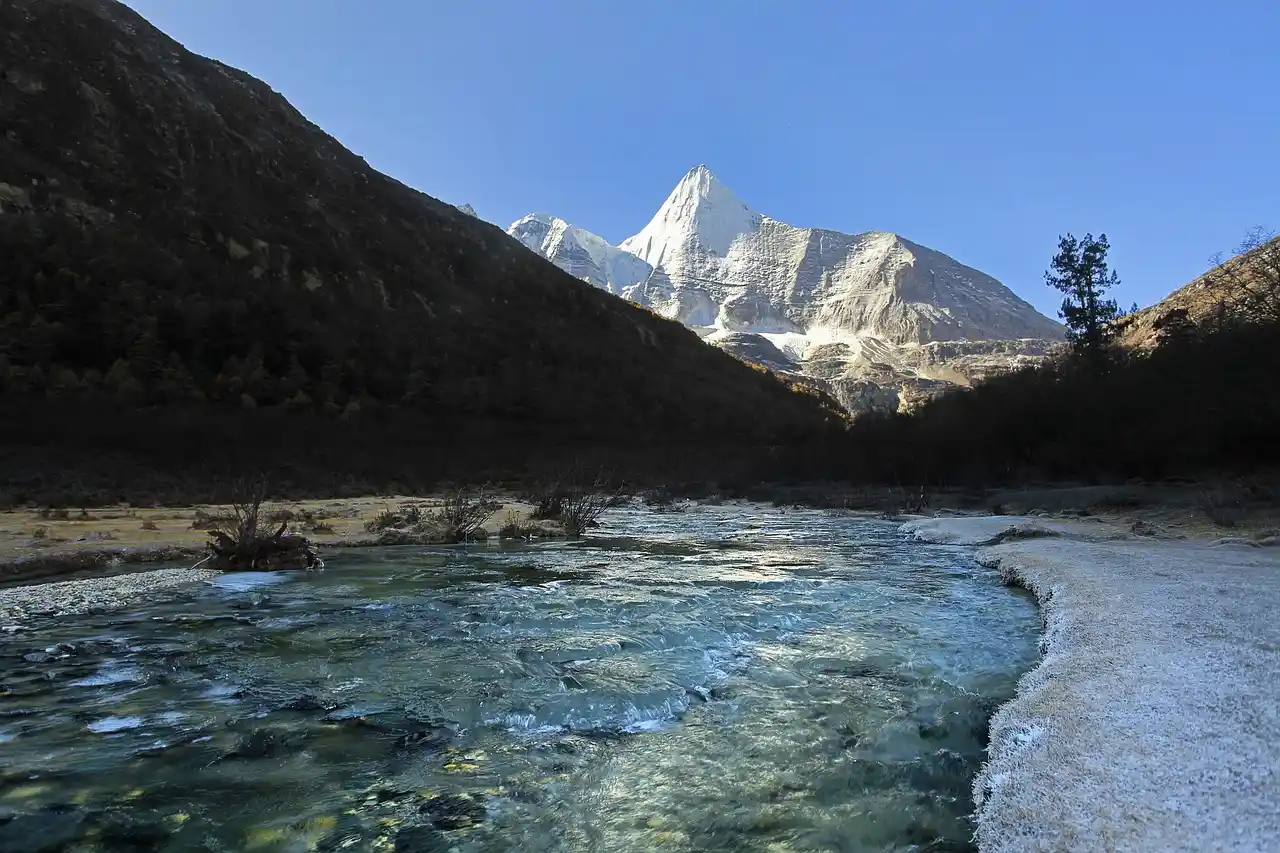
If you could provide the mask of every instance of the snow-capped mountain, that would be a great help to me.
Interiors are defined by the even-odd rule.
[[[1035,361],[1062,335],[1062,329],[992,277],[893,233],[876,232],[853,235],[780,223],[752,210],[702,165],[686,174],[648,224],[616,247],[595,234],[543,214],[525,217],[507,232],[573,274],[690,326],[708,341],[748,358],[761,347],[743,347],[743,334],[761,337],[808,376],[820,379],[850,408],[905,406],[939,389]],[[867,394],[868,381],[891,393]]]
[[[634,255],[610,244],[601,237],[547,214],[530,214],[508,227],[507,232],[529,248],[547,258],[564,270],[588,282],[618,295],[626,295],[625,291],[645,281],[653,272],[653,267]]]

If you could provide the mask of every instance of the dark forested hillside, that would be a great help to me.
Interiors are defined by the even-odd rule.
[[[33,440],[50,441],[39,424],[43,401],[74,402],[99,418],[139,408],[250,412],[272,409],[348,421],[387,408],[465,433],[468,422],[484,423],[484,435],[577,436],[594,441],[771,445],[810,439],[841,427],[838,409],[819,394],[803,393],[700,342],[691,332],[568,276],[485,223],[380,174],[308,121],[265,84],[234,69],[190,53],[115,0],[8,0],[0,5],[0,399],[32,426]],[[23,432],[11,416],[7,432]]]
[[[1239,319],[1221,325],[1191,326],[1185,334],[1148,349],[1116,352],[1108,369],[1099,373],[1072,359],[1060,359],[933,399],[911,414],[866,418],[856,423],[852,435],[856,449],[850,476],[858,480],[975,487],[1061,481],[1117,481],[1224,473],[1247,474],[1280,462],[1280,324]]]

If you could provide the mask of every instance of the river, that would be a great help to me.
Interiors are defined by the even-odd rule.
[[[760,851],[969,851],[970,784],[983,758],[988,717],[1036,660],[1040,621],[1033,602],[975,563],[970,550],[911,543],[889,522],[819,511],[728,504],[661,513],[634,506],[611,511],[588,539],[570,542],[348,550],[332,558],[323,574],[230,574],[127,611],[63,618],[0,635],[0,839],[21,853],[37,826],[67,842],[43,850],[284,851]]]

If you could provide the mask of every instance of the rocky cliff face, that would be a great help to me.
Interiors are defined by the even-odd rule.
[[[610,246],[601,238],[563,223],[563,231],[576,234],[575,245],[596,245],[593,252],[566,253],[561,243],[526,239],[530,217],[513,225],[509,232],[571,272],[695,329],[708,342],[722,347],[739,333],[763,337],[810,377],[860,384],[841,400],[854,411],[898,406],[929,392],[1037,361],[1063,330],[993,278],[895,234],[876,232],[853,235],[780,223],[750,209],[702,165],[685,175],[649,223],[617,248],[643,262],[609,279],[578,256],[602,256]],[[886,388],[886,394],[869,394],[863,386],[868,382]]]
[[[191,404],[289,408],[349,414],[376,406],[405,407],[460,425],[477,421],[614,439],[629,434],[662,434],[671,440],[772,441],[826,427],[839,419],[825,403],[703,345],[688,330],[592,288],[508,239],[501,230],[379,173],[305,118],[270,87],[242,72],[192,54],[116,0],[4,0],[0,10],[0,395],[76,395],[142,405]],[[548,242],[537,243],[567,265],[592,249]]]

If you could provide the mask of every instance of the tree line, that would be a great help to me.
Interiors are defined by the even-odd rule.
[[[1119,307],[1107,294],[1120,280],[1107,264],[1107,238],[1063,236],[1045,279],[1065,296],[1060,314],[1067,326],[1067,349],[1042,364],[943,395],[911,413],[861,418],[851,431],[854,448],[847,475],[853,480],[979,487],[1045,481],[1100,481],[1194,475],[1210,470],[1245,472],[1280,463],[1280,264],[1280,239],[1255,229],[1232,260],[1217,265],[1204,279],[1208,288],[1219,297],[1217,308],[1200,317],[1180,308],[1156,320],[1157,346],[1147,351],[1117,346]]]

